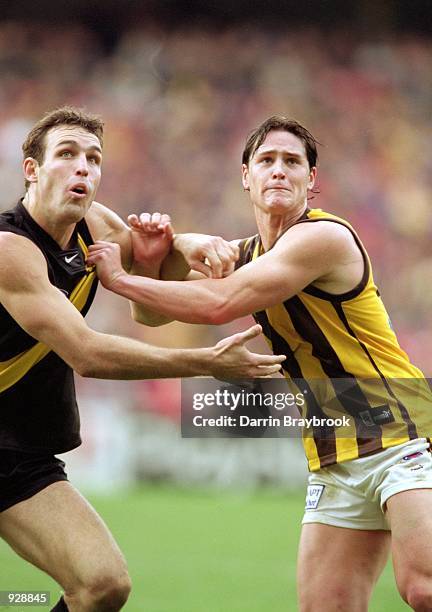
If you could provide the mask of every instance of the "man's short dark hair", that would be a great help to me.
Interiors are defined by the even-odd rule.
[[[32,128],[22,146],[23,155],[24,159],[28,157],[34,158],[39,164],[43,163],[45,152],[45,137],[48,131],[55,127],[63,125],[69,125],[81,127],[96,136],[99,140],[102,148],[103,144],[103,122],[99,116],[88,113],[83,109],[70,106],[63,106],[47,113]],[[28,180],[26,182],[26,189],[29,185]]]
[[[247,165],[260,145],[263,143],[270,131],[286,131],[295,135],[303,142],[310,169],[317,165],[318,158],[317,145],[319,143],[306,128],[296,121],[281,115],[273,115],[251,132],[248,137],[242,157],[242,163]]]

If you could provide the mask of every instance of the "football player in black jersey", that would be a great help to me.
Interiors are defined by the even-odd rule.
[[[116,214],[94,200],[101,176],[102,152],[102,124],[100,120],[77,109],[65,107],[50,113],[35,125],[23,146],[26,194],[15,208],[0,215],[0,427],[0,534],[18,554],[52,576],[64,589],[64,596],[54,609],[77,611],[116,611],[122,607],[129,594],[130,582],[124,558],[104,523],[87,502],[67,480],[62,463],[54,455],[71,449],[80,444],[79,423],[72,372],[89,377],[123,379],[209,375],[232,378],[269,375],[278,370],[283,358],[251,353],[244,346],[246,341],[261,332],[258,326],[222,341],[214,347],[195,350],[163,349],[130,339],[96,332],[88,327],[82,317],[92,302],[96,281],[95,271],[84,263],[91,240],[112,240],[119,244],[125,267],[141,273],[159,274],[164,249],[146,270],[132,267],[132,231]],[[183,253],[191,261],[201,258],[231,260],[236,252],[224,243],[199,239],[194,256],[186,246]]]

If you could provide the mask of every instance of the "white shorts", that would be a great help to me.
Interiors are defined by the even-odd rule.
[[[385,514],[385,502],[394,494],[411,489],[432,488],[432,455],[428,441],[423,438],[410,441],[404,444],[392,447],[375,454],[323,468],[309,474],[305,512],[302,523],[322,523],[335,526],[363,530],[390,530]]]

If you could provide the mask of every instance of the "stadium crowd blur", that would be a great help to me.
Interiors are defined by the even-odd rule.
[[[427,374],[432,375],[432,240],[432,41],[411,34],[384,38],[374,42],[357,39],[351,32],[320,33],[313,28],[262,30],[250,25],[234,26],[218,32],[193,28],[165,31],[155,26],[136,27],[124,32],[109,53],[90,30],[80,26],[57,27],[9,22],[0,24],[0,185],[0,209],[7,209],[22,195],[21,144],[32,123],[46,111],[65,103],[82,106],[103,116],[106,126],[103,177],[98,198],[125,218],[129,212],[158,211],[171,213],[176,231],[197,231],[218,234],[230,239],[255,234],[252,211],[240,183],[240,156],[247,132],[271,114],[282,113],[303,122],[320,142],[319,194],[315,194],[310,206],[324,208],[344,217],[357,228],[371,256],[377,282],[404,349]],[[131,322],[127,304],[102,289],[88,322],[101,330],[131,335],[156,344],[176,346],[201,346],[248,325],[248,319],[215,329],[174,324],[154,330]],[[151,381],[129,385],[130,400],[167,413],[178,409],[178,382]],[[87,380],[80,383],[85,391],[93,383]]]

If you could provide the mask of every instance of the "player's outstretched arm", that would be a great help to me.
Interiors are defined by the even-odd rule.
[[[187,282],[158,281],[152,279],[135,277],[125,274],[120,265],[119,252],[115,245],[101,242],[90,247],[88,262],[97,265],[99,278],[104,286],[117,293],[180,321],[191,323],[221,324],[282,302],[297,294],[308,285],[318,280],[322,283],[333,282],[333,286],[341,287],[338,276],[345,278],[353,262],[359,259],[362,269],[362,256],[350,233],[345,227],[327,223],[306,225],[290,229],[289,236],[283,235],[272,249],[227,277],[220,279],[205,279]],[[348,290],[345,286],[333,292],[338,293]],[[346,283],[352,283],[351,271]]]
[[[99,333],[89,328],[80,313],[48,279],[45,259],[39,249],[28,239],[9,233],[0,233],[0,247],[2,254],[0,269],[0,301],[17,323],[31,336],[45,344],[81,375],[98,378],[127,379],[178,377],[205,375],[231,379],[261,376],[268,376],[278,371],[285,356],[261,355],[249,352],[244,343],[261,332],[259,325],[225,340],[214,347],[199,349],[168,349],[152,346],[130,339]]]

